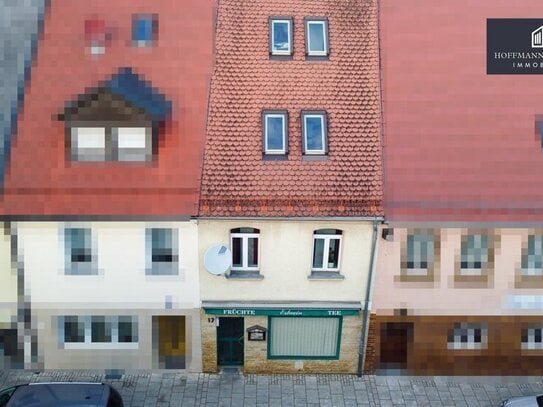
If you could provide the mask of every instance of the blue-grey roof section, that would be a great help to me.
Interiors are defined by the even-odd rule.
[[[22,108],[25,88],[29,84],[32,64],[37,51],[39,35],[42,31],[45,11],[48,4],[48,0],[0,0],[0,188],[3,187],[5,175],[9,162],[12,139],[16,135],[18,115]]]
[[[129,67],[124,67],[119,69],[118,73],[114,74],[111,79],[104,83],[104,88],[113,94],[122,98],[126,101],[143,110],[155,121],[164,121],[170,116],[172,108],[172,104],[160,93],[154,88],[150,82],[144,80]]]

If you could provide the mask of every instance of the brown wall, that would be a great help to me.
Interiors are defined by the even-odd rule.
[[[375,316],[374,338],[369,341],[374,343],[375,349],[372,361],[366,361],[366,368],[370,370],[379,368],[381,346],[380,342],[381,330],[381,325],[387,322],[408,323],[413,322],[413,335],[408,344],[407,369],[411,374],[436,375],[454,374],[459,375],[539,375],[543,374],[543,350],[521,350],[521,330],[526,324],[535,323],[541,323],[542,317],[514,316],[480,316],[476,317],[456,316]],[[488,332],[488,340],[486,349],[476,350],[447,350],[448,332],[455,322],[483,322],[487,324]],[[366,357],[371,358],[370,346]]]

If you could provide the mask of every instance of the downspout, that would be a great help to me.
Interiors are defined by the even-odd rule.
[[[373,233],[372,246],[370,256],[368,275],[366,287],[366,296],[362,326],[359,348],[357,375],[360,378],[363,374],[366,353],[365,350],[367,342],[368,329],[371,306],[372,283],[373,279],[374,266],[378,232],[378,221],[374,220],[373,223]]]

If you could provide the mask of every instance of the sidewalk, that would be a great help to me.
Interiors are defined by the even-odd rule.
[[[30,371],[12,370],[1,370],[0,375],[0,387],[29,382],[62,381],[89,381],[110,383],[121,392],[126,407],[206,406],[210,407],[269,406],[297,407],[306,406],[452,406],[499,406],[502,399],[514,396],[543,393],[543,377],[449,377],[395,376],[365,376],[361,378],[348,375],[265,375],[217,374],[194,374],[178,372],[169,373],[145,371],[123,375],[120,380],[106,380],[105,375],[84,371],[47,371],[36,374]]]

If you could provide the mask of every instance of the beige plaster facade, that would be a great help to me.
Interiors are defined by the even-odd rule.
[[[258,303],[262,307],[274,308],[274,303],[282,302],[293,303],[292,309],[296,309],[296,303],[315,302],[322,304],[338,302],[358,303],[359,315],[342,317],[339,353],[338,358],[333,360],[303,359],[268,359],[269,336],[265,341],[248,341],[247,328],[256,325],[268,329],[269,317],[265,315],[244,316],[244,356],[242,369],[248,373],[356,373],[361,332],[373,234],[373,225],[371,221],[339,220],[257,220],[253,219],[237,220],[200,219],[198,223],[200,267],[200,289],[203,302]],[[204,254],[209,247],[220,244],[230,248],[230,230],[243,227],[259,229],[259,267],[260,279],[218,276],[212,275],[206,271],[203,261]],[[315,278],[312,274],[313,232],[319,229],[338,229],[342,231],[339,278]],[[218,372],[217,315],[207,314],[204,308],[201,313],[203,372]],[[220,316],[220,320],[228,317]]]

